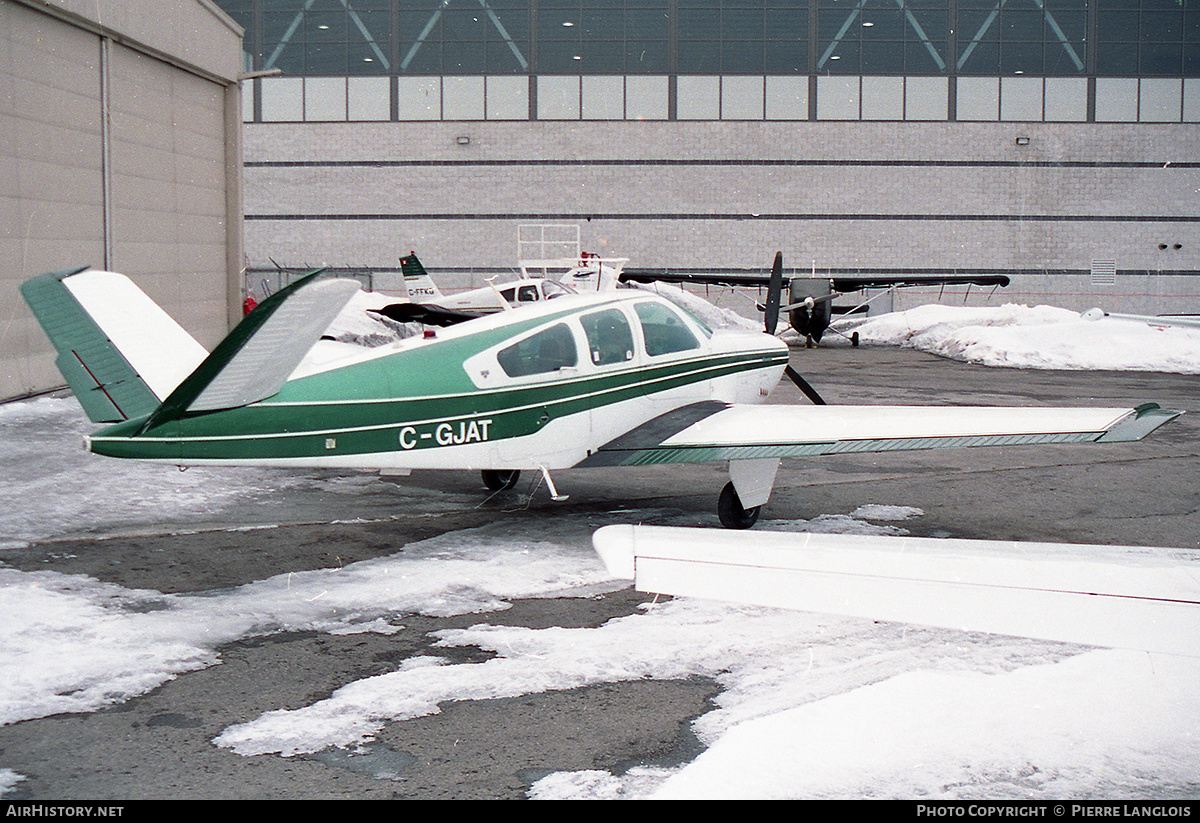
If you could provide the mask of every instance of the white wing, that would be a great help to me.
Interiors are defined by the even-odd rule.
[[[626,525],[605,527],[594,533],[593,544],[614,577],[635,579],[637,590],[951,628],[1200,657],[1200,553],[1182,549],[775,532],[742,533],[719,530]]]
[[[659,463],[699,463],[846,453],[1007,445],[1136,441],[1182,413],[1149,403],[1133,408],[1101,408],[739,405],[731,406],[705,402],[658,418],[603,446],[581,465],[641,465]]]

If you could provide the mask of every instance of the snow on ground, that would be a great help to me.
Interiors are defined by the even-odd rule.
[[[1157,371],[1191,374],[1200,372],[1200,326],[1183,327],[1121,317],[1101,316],[1103,312],[1078,312],[1047,306],[1031,307],[1007,303],[999,307],[965,307],[929,305],[905,311],[872,316],[867,319],[847,318],[838,321],[830,328],[847,334],[857,330],[863,343],[905,346],[960,360],[990,366],[1052,369]]]
[[[22,782],[27,778],[17,773],[10,769],[0,769],[0,797],[4,797],[7,792],[16,788]]]
[[[367,741],[385,722],[436,712],[441,700],[498,697],[625,679],[706,676],[723,685],[715,708],[693,723],[705,753],[683,767],[552,774],[533,786],[534,798],[742,797],[1125,798],[1194,797],[1200,790],[1200,705],[1193,698],[1200,662],[1060,644],[678,598],[589,630],[481,626],[439,633],[441,647],[480,646],[498,655],[487,662],[458,664],[436,655],[407,660],[395,672],[360,680],[306,707],[268,713],[227,729],[213,742],[236,752],[289,755]],[[226,591],[187,595],[131,590],[83,576],[3,568],[4,551],[53,536],[214,522],[269,523],[294,518],[384,517],[404,490],[371,477],[242,469],[189,470],[105,460],[82,452],[76,444],[89,427],[72,399],[47,398],[0,406],[0,722],[10,723],[60,712],[87,712],[128,699],[188,671],[218,663],[217,647],[239,638],[289,631],[390,632],[404,613],[467,614],[503,609],[510,597],[586,596],[626,584],[610,579],[590,545],[591,532],[605,523],[636,520],[696,526],[695,519],[666,510],[562,515],[460,531],[406,546],[405,553],[326,570],[284,574]],[[938,307],[875,318],[857,327],[864,340],[938,347],[939,352],[994,364],[1065,368],[1156,368],[1195,373],[1200,361],[1190,337],[1140,324],[1113,326],[1055,310],[1006,307],[982,310]],[[808,521],[765,521],[758,528],[904,534],[903,521],[920,511],[899,506],[866,506]],[[0,758],[0,794],[22,781]],[[1106,335],[1121,340],[1111,360],[1100,360]],[[426,492],[425,505],[463,505]]]
[[[272,469],[192,467],[183,472],[172,466],[105,459],[82,451],[83,436],[98,429],[86,419],[73,397],[44,397],[34,401],[0,404],[0,562],[5,548],[20,547],[32,540],[92,533],[113,533],[166,526],[181,530],[219,526],[232,522],[239,525],[268,525],[284,522],[314,522],[329,515],[332,498],[340,505],[351,499],[358,517],[386,517],[413,498],[402,486],[382,482],[373,473],[302,473]],[[450,497],[422,491],[420,500],[427,510],[438,511],[461,503]]]

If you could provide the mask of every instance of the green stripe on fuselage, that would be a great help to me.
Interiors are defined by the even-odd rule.
[[[449,352],[443,349],[438,357],[413,356],[461,341],[447,340],[440,344],[350,366],[332,373],[297,380],[283,391],[266,401],[240,408],[186,416],[132,439],[127,434],[137,428],[124,424],[101,431],[92,440],[92,451],[110,456],[173,460],[262,460],[392,452],[507,439],[534,434],[553,419],[694,383],[748,370],[782,366],[787,360],[786,352],[770,351],[712,356],[519,387],[479,391],[460,369],[446,369]],[[388,396],[390,374],[398,374],[405,394]],[[472,354],[484,347],[476,337],[468,348]],[[336,385],[316,380],[336,373]],[[501,338],[513,335],[510,326]]]

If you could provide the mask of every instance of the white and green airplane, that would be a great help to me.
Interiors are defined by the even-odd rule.
[[[569,295],[471,319],[373,348],[333,343],[320,338],[360,286],[314,272],[263,301],[209,353],[124,275],[82,268],[24,282],[21,292],[58,352],[57,365],[92,422],[109,424],[86,439],[86,448],[95,454],[184,465],[224,464],[316,468],[481,470],[490,488],[512,487],[521,470],[540,471],[555,499],[561,499],[549,473],[561,469],[683,463],[727,463],[730,480],[718,497],[718,518],[726,527],[749,528],[770,496],[780,458],[908,449],[1138,440],[1179,414],[1151,403],[1132,408],[826,406],[789,364],[788,346],[770,334],[712,328],[656,294],[633,288]],[[785,373],[814,400],[813,405],[762,405]],[[778,320],[783,263],[777,254],[766,307],[768,329]]]
[[[451,295],[443,294],[413,251],[400,259],[402,269],[403,300],[371,311],[399,322],[418,322],[429,325],[453,325],[468,319],[530,303],[552,299],[580,291],[576,286],[581,277],[596,284],[593,290],[605,290],[618,287],[617,273],[597,260],[553,261],[536,261],[564,265],[566,271],[559,280],[531,275],[524,263],[521,268],[521,276],[517,279],[499,284],[490,283],[486,286]]]

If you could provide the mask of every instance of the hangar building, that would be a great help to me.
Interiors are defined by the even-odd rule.
[[[451,285],[466,286],[516,266],[519,227],[535,224],[578,225],[583,250],[631,259],[630,266],[740,270],[768,268],[776,249],[795,270],[835,274],[862,272],[1004,272],[1014,280],[996,299],[1141,313],[1200,312],[1200,0],[217,0],[245,30],[246,69],[282,71],[245,85],[246,249],[253,284],[276,272],[320,265],[381,280],[410,249]]]
[[[63,385],[51,346],[19,296],[18,285],[31,276],[89,266],[128,274],[207,348],[219,341],[240,311],[242,257],[240,111],[241,28],[211,0],[121,0],[0,0],[0,294],[0,399],[23,396]]]

